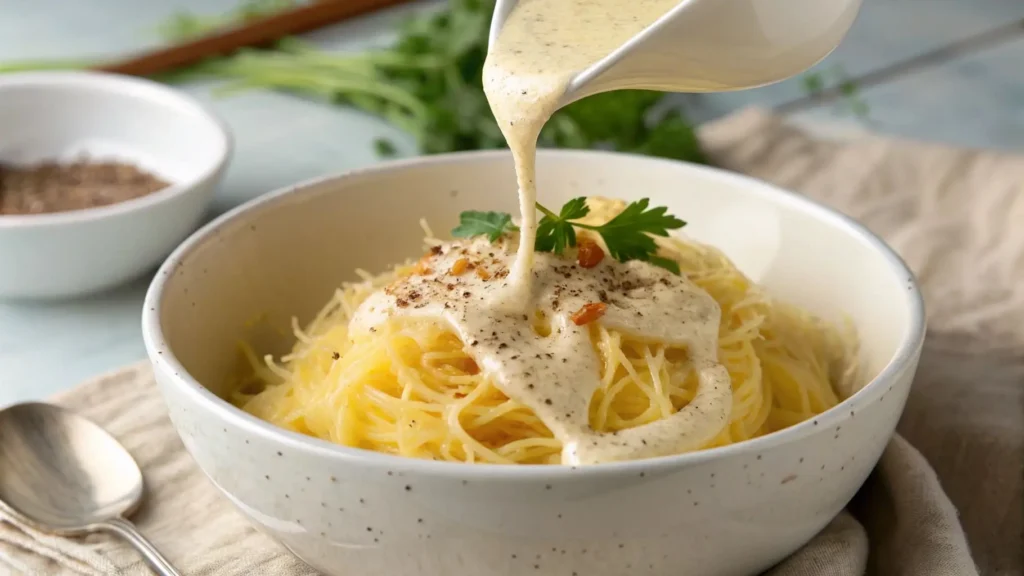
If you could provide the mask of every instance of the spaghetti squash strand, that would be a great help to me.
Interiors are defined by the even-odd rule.
[[[295,347],[278,361],[268,355],[262,363],[247,346],[242,349],[252,373],[239,380],[230,399],[258,417],[285,428],[346,445],[412,457],[468,462],[507,463],[558,463],[561,446],[544,424],[525,406],[505,396],[479,368],[455,334],[441,323],[415,319],[393,320],[376,332],[353,338],[347,330],[349,320],[361,302],[378,289],[412,273],[413,265],[409,262],[377,277],[359,271],[363,281],[342,286],[305,329],[294,323]],[[728,425],[704,447],[718,446],[759,436],[805,421],[839,402],[836,389],[848,389],[855,374],[856,343],[851,331],[842,332],[795,307],[772,300],[716,249],[687,241],[659,238],[660,255],[678,262],[682,272],[720,304],[719,359],[731,376],[734,401]],[[593,346],[600,360],[601,383],[590,406],[590,425],[597,431],[612,432],[662,419],[686,406],[696,393],[696,374],[685,349],[667,348],[660,343],[635,341],[631,336],[602,328],[598,322],[592,333]]]

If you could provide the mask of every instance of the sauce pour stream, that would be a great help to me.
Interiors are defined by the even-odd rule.
[[[728,424],[732,402],[730,376],[716,358],[721,310],[712,297],[684,277],[643,262],[619,262],[607,257],[595,268],[584,269],[568,258],[534,251],[537,232],[536,145],[543,126],[555,111],[571,79],[667,12],[679,0],[522,0],[509,17],[484,65],[484,86],[489,103],[512,152],[516,168],[521,216],[517,249],[506,237],[493,244],[483,238],[446,243],[425,262],[428,271],[405,279],[371,296],[358,309],[350,326],[353,334],[364,333],[396,316],[444,321],[457,333],[478,365],[504,394],[528,406],[563,444],[562,464],[588,464],[674,454],[703,447]],[[598,433],[589,426],[589,403],[601,384],[600,363],[588,325],[576,326],[570,315],[583,306],[600,302],[608,305],[600,324],[635,338],[686,348],[699,380],[695,397],[677,413],[652,423],[614,433]],[[460,258],[487,269],[487,275],[453,273]],[[550,323],[551,334],[538,334],[531,319],[538,313]]]

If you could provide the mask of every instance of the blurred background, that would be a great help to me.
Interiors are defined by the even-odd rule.
[[[215,60],[158,78],[202,100],[231,127],[235,140],[234,156],[209,213],[214,215],[258,195],[312,177],[373,164],[389,157],[502,145],[478,85],[491,2],[484,0],[452,0],[408,3],[343,22],[272,47]],[[808,73],[779,84],[745,92],[697,95],[615,94],[587,99],[565,112],[545,135],[545,145],[612,148],[702,162],[695,130],[699,125],[752,105],[773,110],[810,130],[839,137],[871,131],[962,146],[1016,151],[1024,147],[1024,0],[866,0],[855,24],[840,48]],[[293,5],[285,0],[6,0],[0,3],[0,74],[39,68],[80,68],[168,45]],[[85,298],[55,302],[0,302],[0,403],[45,395],[93,375],[144,358],[138,319],[148,276],[123,287]],[[406,65],[383,69],[375,62],[380,52]],[[408,64],[430,58],[430,67]]]
[[[692,124],[699,124],[751,105],[773,108],[818,129],[850,130],[864,127],[882,132],[973,147],[1024,149],[1024,2],[1018,0],[866,0],[856,23],[840,48],[808,74],[767,88],[735,93],[674,97]],[[305,98],[262,89],[219,94],[217,79],[176,79],[174,84],[206,101],[234,130],[237,147],[231,170],[215,204],[218,211],[263,192],[319,174],[352,168],[378,161],[381,146],[400,156],[416,152],[416,140],[380,117],[344,106],[325,105],[321,98]],[[8,0],[0,5],[0,65],[30,61],[49,66],[55,60],[91,61],[118,58],[180,39],[193,32],[292,4],[282,0],[83,0],[72,2],[53,0]],[[411,15],[445,2],[411,2],[305,35],[310,45],[326,51],[358,53],[372,47],[387,47],[396,39],[400,25]],[[475,25],[470,19],[452,24],[464,32]]]

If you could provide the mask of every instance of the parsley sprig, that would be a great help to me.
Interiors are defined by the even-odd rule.
[[[645,261],[679,274],[678,264],[674,261],[656,256],[657,247],[653,236],[667,237],[670,230],[682,228],[687,223],[667,213],[667,207],[649,208],[649,199],[645,198],[631,203],[610,221],[599,226],[579,222],[590,213],[585,197],[578,197],[569,201],[556,213],[537,202],[537,209],[544,215],[539,222],[535,247],[537,251],[561,254],[568,248],[577,247],[576,228],[592,231],[601,236],[611,256],[622,263],[631,260]],[[460,214],[460,224],[452,230],[452,236],[464,238],[485,235],[493,242],[505,233],[516,230],[508,213],[467,211]]]

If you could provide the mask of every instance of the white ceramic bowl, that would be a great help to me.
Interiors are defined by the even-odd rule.
[[[650,199],[689,222],[688,234],[724,248],[747,273],[780,296],[824,314],[849,313],[860,331],[868,384],[833,410],[785,431],[726,447],[672,457],[590,467],[469,465],[407,459],[338,446],[278,429],[221,401],[225,380],[238,366],[237,342],[247,340],[260,350],[279,353],[291,347],[290,316],[307,322],[356,267],[377,271],[421,252],[420,216],[440,231],[450,228],[465,209],[516,210],[513,166],[506,152],[467,153],[399,162],[307,183],[262,198],[226,214],[184,243],[163,265],[147,296],[143,319],[144,340],[173,421],[193,458],[226,496],[259,527],[324,574],[471,576],[545,574],[593,576],[710,574],[718,576],[752,574],[770,567],[807,541],[844,507],[878,460],[901,414],[925,336],[922,300],[911,274],[894,252],[857,223],[805,199],[739,175],[671,161],[597,152],[543,151],[539,158],[540,196],[551,206],[581,194]]]
[[[0,298],[51,298],[81,295],[121,284],[155,268],[200,222],[229,160],[232,144],[226,127],[194,100],[180,92],[147,80],[90,72],[35,72],[0,75],[0,163],[26,164],[55,159],[67,160],[84,153],[93,159],[124,159],[173,183],[154,194],[104,207],[60,213],[0,216]]]

